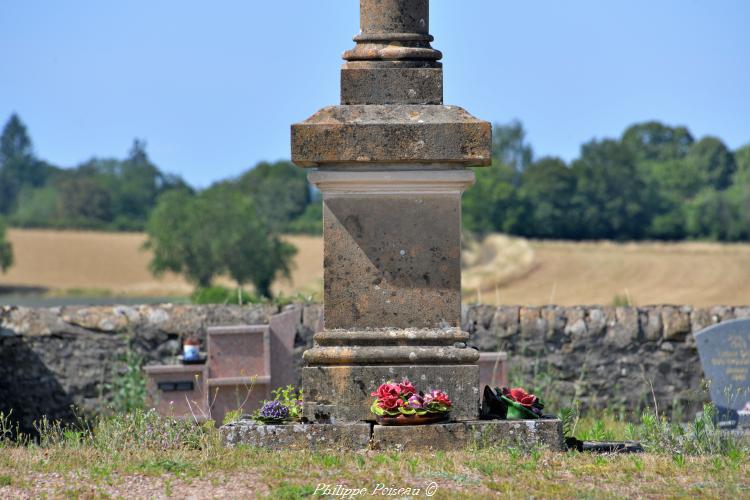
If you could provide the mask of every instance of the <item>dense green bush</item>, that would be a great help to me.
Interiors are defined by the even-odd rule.
[[[232,289],[221,286],[210,286],[208,287],[200,287],[195,290],[191,296],[192,303],[201,305],[210,304],[220,304],[241,305],[261,302],[261,300],[258,296],[250,294],[244,290],[238,289]]]
[[[6,227],[1,217],[0,220],[0,271],[4,272],[12,265],[13,261],[13,253],[12,248],[10,243],[6,241]]]

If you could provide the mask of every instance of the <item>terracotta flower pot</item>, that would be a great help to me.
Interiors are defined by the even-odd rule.
[[[379,425],[388,426],[428,425],[448,421],[450,417],[450,412],[444,413],[437,413],[421,415],[405,415],[401,414],[396,416],[377,416],[376,420]]]

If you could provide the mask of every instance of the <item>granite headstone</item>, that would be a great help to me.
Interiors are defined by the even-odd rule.
[[[711,399],[717,408],[719,421],[722,427],[750,427],[750,319],[740,319],[717,324],[696,333],[695,337],[704,374],[709,383]]]

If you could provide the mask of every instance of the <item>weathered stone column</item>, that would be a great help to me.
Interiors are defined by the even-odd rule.
[[[314,168],[307,178],[322,191],[324,207],[325,330],[315,336],[315,347],[304,353],[303,382],[310,416],[318,409],[341,421],[371,420],[370,393],[382,382],[409,377],[419,389],[445,389],[454,400],[453,419],[468,420],[477,418],[479,401],[477,351],[466,346],[468,335],[460,329],[461,289],[460,262],[460,194],[474,182],[474,173],[465,167],[491,164],[491,126],[458,107],[443,105],[441,53],[430,46],[429,0],[361,0],[361,32],[354,38],[357,47],[345,53],[341,79],[342,105],[324,108],[309,119],[292,127],[292,159],[299,166]]]

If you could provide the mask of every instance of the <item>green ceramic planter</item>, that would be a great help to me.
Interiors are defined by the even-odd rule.
[[[515,401],[505,396],[501,396],[501,399],[508,405],[507,418],[509,420],[522,420],[539,419],[539,416],[532,411],[526,407]]]

